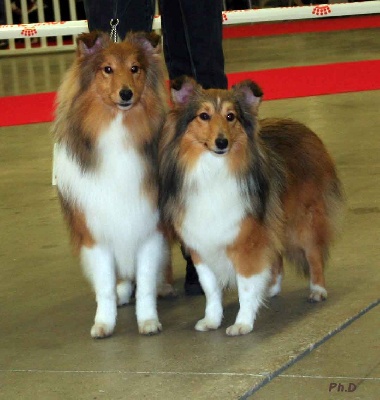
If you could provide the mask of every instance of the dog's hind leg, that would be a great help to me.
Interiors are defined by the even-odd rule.
[[[169,244],[167,244],[168,251],[167,260],[166,260],[162,278],[159,280],[158,287],[158,297],[165,298],[174,298],[178,295],[173,285],[174,280],[173,277],[173,270],[171,260],[171,250]]]
[[[319,302],[327,298],[327,292],[325,287],[324,268],[324,260],[323,251],[316,245],[315,245],[305,251],[306,258],[309,265],[310,277],[310,289],[309,302]]]
[[[273,297],[277,295],[281,292],[281,285],[283,277],[283,259],[282,254],[278,253],[271,267],[271,280],[269,285],[268,292],[269,297]]]
[[[134,274],[135,266],[135,261],[131,255],[129,249],[125,246],[115,246],[115,257],[117,277],[118,277],[116,288],[117,296],[117,306],[120,307],[124,306],[130,303],[131,299],[134,295],[135,287],[135,278]]]
[[[120,307],[129,304],[134,288],[134,283],[131,281],[127,279],[122,279],[124,280],[119,280],[117,284],[117,305]]]
[[[91,336],[95,338],[104,338],[112,335],[116,322],[117,310],[116,287],[116,280],[115,267],[113,255],[107,248],[97,245],[90,247],[83,246],[81,249],[81,259],[84,271],[91,283],[95,292],[97,304],[97,309],[93,326],[91,330]]]

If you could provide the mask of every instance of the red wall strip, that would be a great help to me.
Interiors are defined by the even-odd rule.
[[[223,32],[223,38],[227,39],[248,37],[261,36],[267,36],[285,34],[321,32],[344,30],[363,29],[376,28],[380,27],[380,15],[372,15],[368,16],[342,17],[294,21],[287,21],[276,23],[269,22],[267,23],[261,23],[239,26],[224,27]]]

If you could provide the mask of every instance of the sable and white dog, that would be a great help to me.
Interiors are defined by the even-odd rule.
[[[162,328],[158,318],[156,304],[157,287],[162,281],[164,268],[169,264],[168,246],[159,228],[159,214],[157,205],[158,187],[157,142],[167,111],[167,103],[164,73],[158,35],[139,33],[129,34],[122,43],[112,43],[106,33],[93,32],[79,36],[75,62],[67,73],[59,90],[58,101],[54,131],[57,144],[56,159],[56,175],[59,194],[64,215],[69,226],[74,247],[79,252],[84,271],[93,286],[96,295],[97,307],[94,324],[91,330],[92,337],[99,338],[110,336],[114,330],[117,314],[117,305],[128,303],[136,281],[136,312],[139,332],[143,334],[155,334]]]
[[[282,257],[288,258],[310,277],[310,301],[317,302],[327,298],[323,270],[336,227],[335,223],[343,201],[341,186],[332,160],[320,139],[306,126],[290,119],[269,119],[258,121],[256,112],[262,96],[260,88],[252,81],[244,81],[230,90],[204,90],[192,80],[185,78],[172,83],[173,110],[169,114],[165,125],[160,148],[160,191],[159,202],[164,221],[173,225],[176,232],[189,250],[197,270],[206,298],[205,317],[196,323],[195,330],[204,331],[219,328],[223,316],[222,289],[229,285],[237,284],[240,307],[235,323],[226,330],[227,335],[241,335],[251,331],[259,308],[267,294],[276,295],[280,291],[282,272]]]

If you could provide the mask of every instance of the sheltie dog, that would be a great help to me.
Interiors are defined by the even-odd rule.
[[[161,330],[156,303],[157,286],[161,281],[165,266],[168,262],[168,247],[159,227],[158,194],[158,140],[167,112],[167,102],[164,73],[158,35],[139,33],[128,34],[122,43],[112,43],[106,33],[93,32],[78,36],[76,59],[64,78],[58,93],[56,118],[54,128],[56,143],[56,174],[59,196],[64,216],[69,226],[74,247],[80,256],[84,271],[92,285],[96,295],[97,307],[94,323],[91,330],[92,338],[103,338],[112,335],[116,323],[117,305],[128,304],[136,281],[136,313],[139,332],[143,334],[154,334]]]
[[[240,308],[234,324],[227,328],[226,334],[233,336],[251,332],[259,308],[267,294],[274,296],[280,292],[284,256],[310,276],[310,302],[318,302],[327,298],[323,269],[336,228],[336,220],[343,202],[342,190],[333,161],[319,138],[308,127],[289,119],[265,119],[258,122],[257,111],[262,95],[261,89],[253,81],[243,81],[230,90],[203,89],[189,78],[181,78],[172,83],[173,110],[169,113],[163,132],[160,148],[160,187],[159,202],[163,220],[171,224],[190,252],[206,297],[205,317],[197,322],[195,330],[204,331],[219,328],[222,320],[222,288],[237,283]]]

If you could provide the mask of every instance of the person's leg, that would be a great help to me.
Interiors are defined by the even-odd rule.
[[[117,27],[117,32],[120,38],[123,39],[128,31],[145,31],[150,32],[152,29],[152,24],[154,12],[154,0],[84,0],[84,6],[89,28],[90,31],[95,30],[110,32],[111,28],[110,21],[115,18],[119,19],[119,23]]]
[[[192,259],[186,248],[182,244],[181,249],[182,255],[186,262],[186,270],[184,288],[186,295],[200,295],[205,294],[200,284],[198,274],[195,267]]]
[[[227,80],[224,70],[224,57],[222,45],[222,0],[198,0],[195,5],[194,0],[160,0],[160,7],[163,35],[165,60],[171,80],[183,75],[193,76],[204,88],[227,88]]]
[[[191,76],[205,88],[227,88],[227,80],[224,70],[224,57],[222,45],[222,0],[198,0],[195,4],[194,0],[160,0],[161,25],[163,34],[165,60],[169,75],[171,80],[184,75]],[[186,260],[185,293],[189,295],[195,295],[204,294],[199,282],[198,275],[191,258],[182,247],[183,256]]]

